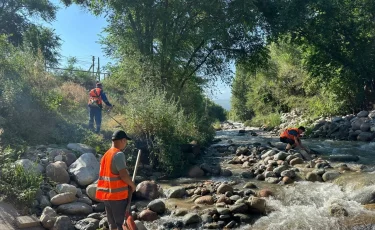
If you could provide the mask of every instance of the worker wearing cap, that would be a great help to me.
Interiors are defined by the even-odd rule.
[[[89,97],[88,108],[89,106],[89,129],[94,130],[94,119],[96,124],[96,128],[95,132],[98,133],[100,132],[102,117],[102,113],[103,101],[107,106],[112,107],[112,105],[108,100],[105,93],[104,93],[102,85],[99,81],[96,84],[96,88],[90,90]]]
[[[120,130],[114,132],[112,138],[112,146],[103,156],[100,163],[100,167],[99,178],[96,193],[96,198],[100,200],[104,201],[105,208],[110,229],[113,230],[117,229],[122,230],[122,226],[124,223],[126,213],[126,209],[128,201],[128,196],[130,192],[134,192],[136,187],[130,176],[126,166],[125,155],[122,151],[125,149],[128,140],[131,140],[124,131]]]

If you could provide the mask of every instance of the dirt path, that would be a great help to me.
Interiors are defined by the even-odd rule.
[[[17,211],[13,206],[13,205],[0,201],[0,229],[3,230],[17,230],[17,228],[15,226],[15,219],[18,215]]]
[[[0,230],[18,230],[20,229],[16,227],[16,219],[19,215],[19,214],[16,209],[13,205],[2,201],[0,201]],[[21,230],[43,230],[45,229],[41,226],[41,227],[24,228]]]

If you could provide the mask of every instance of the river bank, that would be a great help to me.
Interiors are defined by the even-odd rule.
[[[311,160],[307,160],[297,151],[286,153],[270,146],[269,141],[277,146],[278,137],[260,129],[244,127],[239,123],[233,123],[228,129],[216,132],[215,142],[202,153],[199,163],[191,168],[185,178],[167,179],[158,173],[138,179],[136,198],[133,203],[132,214],[138,221],[139,229],[220,229],[224,228],[243,229],[372,229],[375,225],[375,177],[373,143],[335,141],[311,139],[304,140],[308,146],[318,151],[320,155]],[[35,204],[41,211],[40,221],[47,230],[63,226],[83,230],[103,228],[107,225],[103,204],[94,199],[96,187],[95,176],[98,172],[98,161],[91,152],[94,150],[81,144],[71,144],[64,149],[40,147],[30,154],[40,156],[39,164],[47,170],[39,172],[51,180],[58,181],[57,185],[44,183]],[[344,162],[327,160],[330,155],[357,156],[357,162]],[[72,151],[81,153],[79,157],[74,158]],[[339,156],[336,160],[349,158]]]

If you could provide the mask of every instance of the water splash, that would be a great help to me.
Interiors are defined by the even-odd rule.
[[[267,216],[260,218],[252,227],[252,229],[284,230],[295,229],[308,229],[312,230],[331,229],[345,229],[348,224],[344,221],[352,218],[356,218],[362,215],[374,215],[375,213],[364,209],[360,203],[350,200],[350,197],[372,190],[375,186],[369,186],[360,190],[344,191],[340,186],[330,183],[322,183],[300,182],[290,186],[284,187],[280,192],[275,199],[270,198],[267,202],[268,208],[275,210]],[[330,207],[333,205],[338,205],[348,211],[348,217],[332,217],[330,214]]]

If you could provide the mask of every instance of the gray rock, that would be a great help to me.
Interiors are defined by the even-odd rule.
[[[48,193],[48,194],[49,199],[53,199],[51,198],[53,197],[58,194],[53,190],[50,190]]]
[[[249,182],[245,184],[243,188],[257,188],[257,187],[254,183],[250,182]]]
[[[48,207],[46,206],[51,206],[51,204],[48,198],[48,197],[43,195],[40,200],[40,207],[43,208]]]
[[[288,166],[284,165],[282,165],[278,167],[273,170],[273,172],[277,174],[278,175],[279,175],[284,171],[288,169]]]
[[[195,224],[201,222],[201,218],[198,214],[194,213],[190,213],[186,215],[185,215],[183,219],[184,224],[187,225]]]
[[[16,166],[21,166],[24,170],[25,172],[38,175],[42,175],[42,174],[44,171],[44,167],[42,165],[35,163],[28,159],[19,159],[21,160],[17,160],[15,163]]]
[[[321,169],[316,169],[312,172],[314,173],[320,176],[321,176],[326,172],[325,169],[319,168]]]
[[[375,203],[375,191],[373,186],[370,186],[363,188],[354,192],[349,195],[349,200],[352,200],[357,202],[363,205],[373,203]]]
[[[265,213],[266,209],[266,200],[265,200],[261,198],[255,197],[254,196],[249,198],[249,204],[248,202],[249,208],[249,212],[252,213]]]
[[[242,172],[241,175],[242,177],[247,179],[252,178],[254,177],[254,173],[251,171],[244,171],[246,172]]]
[[[70,218],[67,216],[60,216],[58,217],[57,217],[56,221],[52,229],[53,230],[76,230],[71,222]]]
[[[361,118],[362,117],[366,117],[370,114],[369,113],[368,111],[360,111],[357,115],[357,117]]]
[[[87,217],[87,218],[91,218],[96,219],[100,221],[102,218],[102,214],[98,213],[91,213],[93,214],[89,214]]]
[[[194,166],[190,168],[188,172],[188,176],[191,178],[196,178],[203,177],[204,175],[204,171],[198,166]]]
[[[93,202],[92,201],[89,197],[85,196],[82,196],[84,197],[78,198],[76,202],[79,202],[87,204],[91,206]]]
[[[235,227],[236,223],[235,221],[231,221],[223,228],[226,229],[230,229],[234,227]]]
[[[77,194],[77,188],[75,186],[68,184],[58,184],[56,187],[56,189],[57,193],[61,194],[62,193],[71,193],[75,195]]]
[[[367,132],[370,131],[371,125],[370,123],[364,123],[360,126],[360,130],[363,132]]]
[[[224,194],[229,191],[230,192],[234,193],[233,192],[233,187],[229,185],[225,184],[222,183],[218,188],[217,191],[218,194]]]
[[[230,210],[227,208],[217,208],[217,211],[219,215],[225,215],[230,214]]]
[[[92,213],[93,212],[93,208],[90,206],[84,203],[76,202],[73,203],[65,204],[58,206],[57,211],[58,212],[68,215],[87,215]]]
[[[73,174],[75,181],[81,186],[86,186],[90,184],[91,184],[98,179],[100,166],[98,161],[93,153],[85,153],[78,158],[78,160],[73,163],[69,168],[69,173]]]
[[[79,230],[97,230],[99,227],[99,223],[100,221],[96,219],[92,218],[86,218],[82,220],[80,220],[75,224],[75,228]]]
[[[281,172],[281,176],[284,177],[294,178],[296,175],[295,171],[291,170],[286,170]]]
[[[69,175],[66,169],[67,167],[65,163],[63,162],[56,162],[54,163],[50,163],[46,168],[46,176],[51,180],[57,183],[69,183],[70,179]],[[64,164],[61,164],[62,163]]]
[[[368,116],[369,118],[374,119],[375,119],[375,110],[374,110],[370,112]]]
[[[290,161],[290,165],[293,165],[291,166],[299,164],[303,164],[304,162],[301,158],[297,157],[298,158],[293,159]]]
[[[187,214],[188,212],[188,210],[186,209],[177,209],[173,211],[172,214],[172,215],[177,216],[183,216]]]
[[[156,200],[154,200],[150,202],[147,206],[147,208],[159,214],[163,214],[165,212],[166,208],[165,204],[162,200],[158,199]]]
[[[109,225],[108,222],[107,217],[104,217],[99,223],[99,228],[102,229],[109,229]]]
[[[272,177],[276,177],[277,176],[275,172],[271,171],[268,171],[264,172],[264,174],[265,178]]]
[[[240,199],[242,198],[238,195],[232,195],[234,196],[230,196],[230,200],[235,201],[239,200]]]
[[[335,204],[333,205],[329,208],[330,210],[330,215],[336,217],[348,216],[348,213],[346,209],[339,205]]]
[[[322,182],[322,178],[317,174],[312,172],[308,172],[306,175],[306,180],[308,181],[315,182],[317,181]]]
[[[179,187],[173,187],[167,190],[166,190],[165,194],[166,193],[167,198],[183,198],[187,193],[185,188],[183,187],[177,186]]]
[[[211,166],[206,163],[204,163],[200,165],[200,168],[206,173],[212,173],[212,170]]]
[[[374,139],[374,134],[369,132],[362,132],[358,135],[357,140],[360,141],[370,141]]]
[[[246,214],[248,210],[248,205],[247,205],[244,203],[240,204],[238,204],[230,206],[230,208],[229,209],[232,214],[238,213],[242,213]]]
[[[75,195],[75,194],[67,192],[68,193],[64,193],[58,194],[53,197],[52,196],[51,203],[54,205],[58,205],[67,204],[73,202],[77,199]]]
[[[255,178],[258,180],[262,181],[265,180],[265,176],[262,174],[258,174]]]
[[[224,177],[228,177],[232,176],[232,172],[228,169],[222,169],[220,175]]]
[[[57,215],[55,211],[55,210],[50,207],[45,207],[43,210],[42,214],[39,220],[45,228],[50,229],[53,227],[56,221]]]
[[[284,161],[288,156],[289,155],[285,152],[279,152],[278,154],[274,155],[274,160],[277,160],[275,161],[279,160],[283,160]]]
[[[277,152],[276,150],[270,150],[265,153],[261,155],[261,159],[265,159],[265,158],[270,156],[274,156]]]
[[[91,153],[95,154],[96,153],[94,149],[91,147],[84,144],[78,143],[69,143],[67,146],[68,149],[75,151],[81,153],[79,154]]]
[[[271,184],[277,184],[279,181],[279,179],[275,177],[269,177],[265,179],[265,181]]]
[[[86,187],[86,193],[88,197],[92,200],[96,201],[97,202],[103,202],[99,200],[97,198],[96,200],[96,195],[97,185],[95,182],[94,184],[90,184],[90,185]]]
[[[153,200],[157,198],[161,195],[159,191],[159,186],[153,181],[144,181],[140,183],[139,183],[136,188],[136,195],[139,199],[140,198],[148,200]]]
[[[332,171],[328,171],[330,172],[325,172],[322,177],[322,178],[324,181],[328,181],[333,180],[340,176],[340,173],[338,172]]]
[[[211,223],[213,220],[211,216],[207,214],[204,214],[201,216],[203,224],[207,223]]]

